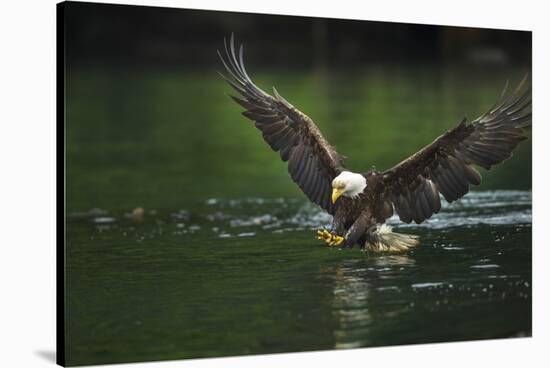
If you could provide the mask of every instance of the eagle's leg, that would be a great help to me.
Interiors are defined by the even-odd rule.
[[[368,216],[361,215],[353,224],[348,230],[345,236],[345,241],[342,248],[351,248],[363,238],[370,224]]]

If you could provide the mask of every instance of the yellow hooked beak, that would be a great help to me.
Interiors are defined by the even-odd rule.
[[[332,195],[332,203],[335,203],[338,198],[344,193],[344,189],[342,188],[333,188]]]

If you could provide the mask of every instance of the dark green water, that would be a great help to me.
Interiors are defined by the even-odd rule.
[[[286,168],[223,92],[229,91],[213,73],[202,71],[127,71],[69,70],[67,81],[67,180],[66,317],[67,363],[72,365],[236,355],[523,336],[531,335],[531,141],[525,142],[511,160],[485,174],[482,186],[421,226],[400,225],[394,218],[389,222],[399,231],[421,235],[422,246],[408,255],[374,255],[326,248],[314,238],[314,230],[329,224],[330,218],[308,203],[286,174]],[[494,69],[453,69],[373,67],[334,75],[321,69],[314,72],[253,72],[260,86],[276,85],[282,95],[317,121],[325,136],[347,157],[350,169],[387,168],[426,144],[465,116],[474,118],[492,105],[507,77],[517,81],[526,70]],[[130,215],[138,207],[144,208],[144,216]]]

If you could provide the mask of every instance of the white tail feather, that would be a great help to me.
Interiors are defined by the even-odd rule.
[[[408,234],[394,233],[391,227],[385,224],[377,226],[374,230],[368,232],[366,241],[364,245],[365,249],[375,252],[388,252],[393,253],[402,252],[406,252],[420,244],[419,237],[420,236]]]

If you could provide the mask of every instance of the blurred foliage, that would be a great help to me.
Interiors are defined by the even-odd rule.
[[[184,208],[212,197],[291,196],[305,198],[287,174],[286,165],[265,143],[251,122],[241,115],[241,108],[223,94],[231,90],[213,70],[182,68],[171,72],[95,70],[82,69],[68,73],[66,142],[67,152],[67,202],[69,208],[78,210],[96,207],[105,208],[132,208],[138,205],[156,208]],[[508,75],[520,77],[522,70],[494,69],[489,74],[485,69],[467,68],[390,67],[380,66],[343,72],[327,70],[258,71],[250,64],[249,71],[265,90],[275,83],[281,94],[316,121],[326,137],[346,157],[348,168],[358,171],[368,170],[373,166],[380,170],[387,169],[430,142],[466,116],[472,119],[483,113],[495,102]],[[512,159],[484,174],[484,180],[479,189],[531,189],[531,143],[529,139],[521,145]]]

